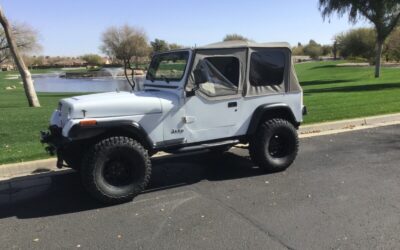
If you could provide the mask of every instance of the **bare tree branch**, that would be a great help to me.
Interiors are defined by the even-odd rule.
[[[24,24],[16,23],[11,26],[12,32],[15,38],[16,46],[21,52],[25,54],[40,50],[42,48],[38,43],[38,34],[33,28],[28,25]],[[10,58],[11,54],[9,50],[10,48],[9,44],[8,44],[4,30],[0,28],[0,57],[5,57]]]
[[[131,65],[132,58],[137,58],[141,57],[148,56],[149,52],[149,48],[148,41],[147,37],[144,31],[127,25],[120,27],[111,27],[104,32],[102,36],[102,45],[100,48],[103,52],[113,58],[116,58],[124,63],[124,69],[125,77],[133,90],[135,86],[134,74],[134,70]],[[128,70],[131,70],[131,77],[128,76]]]
[[[4,14],[3,10],[0,5],[0,22],[3,27],[5,35],[6,35],[7,41],[10,47],[10,51],[13,56],[18,69],[20,73],[22,79],[25,92],[30,107],[41,107],[35,91],[31,75],[24,62],[18,50],[16,40],[13,33],[10,25],[7,19]]]

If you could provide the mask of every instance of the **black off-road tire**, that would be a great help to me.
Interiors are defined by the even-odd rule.
[[[81,167],[83,159],[84,153],[84,149],[79,145],[71,145],[70,147],[66,148],[62,151],[62,157],[65,162],[69,168],[79,171]]]
[[[81,164],[82,160],[77,157],[67,157],[63,156],[65,157],[63,158],[68,168],[70,168],[76,171],[80,171],[81,167]]]
[[[283,171],[289,167],[294,161],[297,155],[299,146],[299,141],[296,128],[289,121],[279,118],[268,120],[261,124],[257,130],[255,136],[250,141],[249,150],[250,156],[254,163],[259,166],[270,172],[276,172]]]
[[[82,165],[81,174],[83,183],[90,194],[100,201],[107,204],[116,204],[132,200],[136,196],[144,190],[150,179],[151,173],[151,162],[146,149],[139,143],[133,139],[128,137],[122,137],[118,136],[105,139],[96,144],[87,152]]]

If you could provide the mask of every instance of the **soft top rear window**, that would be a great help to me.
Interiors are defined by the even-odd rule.
[[[266,86],[281,85],[284,79],[285,61],[285,54],[280,51],[270,51],[267,50],[263,51],[254,52],[251,54],[249,79],[252,86]]]

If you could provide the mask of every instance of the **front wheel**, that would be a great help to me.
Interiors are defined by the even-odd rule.
[[[84,154],[85,150],[83,145],[72,144],[62,150],[62,155],[61,155],[68,167],[77,171],[80,171],[82,163],[82,157]]]
[[[293,125],[287,120],[277,118],[266,121],[260,125],[254,137],[250,142],[249,149],[250,155],[254,163],[271,172],[277,172],[285,170],[287,168],[292,164],[296,157],[298,152],[299,142],[297,131]]]
[[[151,161],[145,148],[139,143],[132,138],[124,137],[110,137],[99,142],[87,153],[83,163],[81,172],[83,183],[87,190],[91,194],[101,202],[111,204],[125,202],[131,200],[144,190],[149,181],[151,173]]]

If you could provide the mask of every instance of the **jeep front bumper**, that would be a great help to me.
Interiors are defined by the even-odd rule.
[[[47,152],[51,155],[57,155],[57,167],[60,168],[64,166],[63,163],[62,151],[65,146],[70,142],[67,138],[63,137],[62,133],[62,129],[55,125],[51,125],[53,126],[50,126],[48,131],[41,131],[40,134],[40,140],[42,144],[47,144],[46,148],[45,148]]]

